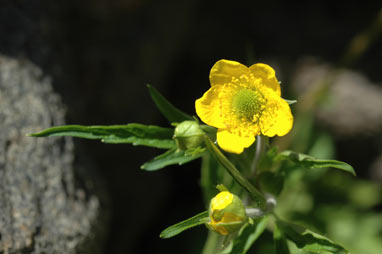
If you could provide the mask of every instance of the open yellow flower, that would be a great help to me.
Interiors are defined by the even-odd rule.
[[[285,135],[291,130],[293,123],[293,117],[289,106],[287,102],[281,98],[280,85],[275,76],[275,72],[270,66],[260,63],[248,67],[238,62],[223,59],[216,62],[210,72],[210,77],[211,88],[199,99],[195,103],[196,112],[200,119],[207,124],[218,128],[217,139],[219,146],[225,151],[238,154],[251,145],[255,140],[255,136],[261,134],[271,137],[276,135],[281,136]]]

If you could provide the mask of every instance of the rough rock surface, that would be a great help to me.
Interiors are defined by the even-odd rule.
[[[378,84],[374,84],[361,74],[350,70],[341,70],[336,75],[330,87],[331,100],[329,99],[328,103],[317,111],[317,118],[319,122],[327,127],[339,138],[344,138],[366,136],[374,136],[381,135],[382,125],[382,102],[381,100],[382,90]],[[302,94],[309,90],[316,89],[320,82],[329,74],[332,67],[327,64],[321,64],[313,58],[309,58],[301,61],[300,65],[297,69],[293,82],[296,92]]]
[[[43,76],[42,72],[30,62],[17,60],[0,55],[0,124],[1,128],[0,137],[0,254],[23,253],[43,253],[47,254],[62,253],[83,253],[81,249],[85,242],[92,238],[95,222],[99,215],[99,199],[93,195],[89,195],[86,189],[78,184],[77,177],[73,168],[73,144],[70,138],[28,138],[25,134],[39,131],[50,126],[64,124],[64,110],[59,97],[53,93],[49,79]]]

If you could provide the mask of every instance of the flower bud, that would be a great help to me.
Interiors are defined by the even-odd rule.
[[[175,140],[177,145],[180,150],[186,150],[200,146],[204,141],[204,133],[197,122],[193,121],[185,121],[181,123],[175,128],[173,139],[174,138]]]
[[[243,204],[239,197],[227,191],[222,191],[211,200],[209,212],[210,222],[206,225],[211,229],[222,235],[227,235],[235,232],[241,228],[248,218]]]

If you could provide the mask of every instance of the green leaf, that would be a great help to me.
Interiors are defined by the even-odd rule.
[[[356,174],[352,166],[344,162],[333,160],[318,159],[305,154],[295,152],[287,150],[278,154],[275,159],[278,160],[283,160],[287,159],[293,162],[302,167],[309,168],[318,168],[331,167],[343,170],[348,172],[354,175],[356,175]]]
[[[147,171],[152,171],[160,169],[169,165],[178,164],[178,165],[182,165],[196,159],[200,158],[204,153],[205,149],[201,149],[196,153],[187,153],[187,151],[178,150],[175,148],[173,148],[162,154],[156,157],[152,160],[142,165],[141,168]]]
[[[182,122],[186,120],[194,120],[193,117],[192,117],[185,113],[175,107],[158,92],[155,88],[150,85],[147,85],[151,97],[159,110],[163,115],[170,123],[177,122]]]
[[[284,236],[291,241],[295,243],[297,247],[303,250],[316,254],[351,254],[341,246],[334,243],[326,237],[319,234],[313,232],[305,228],[298,225],[278,220],[276,223],[278,227]]]
[[[165,238],[170,238],[188,229],[205,223],[208,222],[208,211],[204,211],[204,212],[198,214],[188,219],[171,226],[162,231],[160,235],[160,238],[167,239]]]
[[[165,128],[156,126],[132,123],[127,125],[95,126],[70,125],[53,127],[37,133],[29,134],[29,136],[36,137],[64,136],[68,136],[91,139],[99,139],[103,142],[108,143],[131,143],[134,145],[141,145],[164,149],[170,149],[176,147],[175,141],[172,140],[173,130],[169,128]]]
[[[290,254],[290,253],[286,240],[284,236],[276,224],[274,228],[274,232],[273,233],[275,249],[275,254]]]
[[[261,192],[260,192],[246,179],[243,176],[237,168],[233,165],[207,136],[205,136],[205,142],[207,147],[212,154],[215,158],[228,172],[250,195],[256,203],[258,207],[262,208],[264,209],[266,205],[266,201]]]
[[[245,254],[250,248],[254,243],[261,235],[264,231],[265,230],[269,220],[269,216],[264,216],[257,219],[256,219],[255,223],[251,224],[249,223],[245,226],[239,231],[239,235],[233,240],[232,244],[232,248],[230,249],[225,250],[219,254]]]

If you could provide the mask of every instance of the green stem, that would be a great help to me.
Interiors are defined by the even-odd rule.
[[[261,157],[264,146],[264,141],[263,139],[259,134],[256,138],[256,149],[255,154],[251,167],[251,177],[255,177],[256,176],[256,172],[257,166],[259,162],[260,158]]]
[[[206,135],[205,137],[205,141],[206,145],[209,150],[220,164],[225,167],[225,168],[232,177],[249,193],[251,197],[256,203],[259,208],[264,209],[266,208],[266,201],[262,193],[255,188],[247,179],[245,179],[238,169],[227,159],[224,155],[213,143]]]
[[[215,172],[216,170],[216,166],[218,162],[208,153],[207,153],[202,157],[201,168],[201,178],[200,183],[202,188],[203,198],[204,196],[205,207],[208,208],[209,206],[210,201],[213,197],[216,192],[216,183],[217,185],[216,176],[217,172]]]
[[[214,232],[209,230],[208,233],[207,239],[203,248],[202,254],[217,254],[219,247],[220,249],[221,237],[223,237]]]

